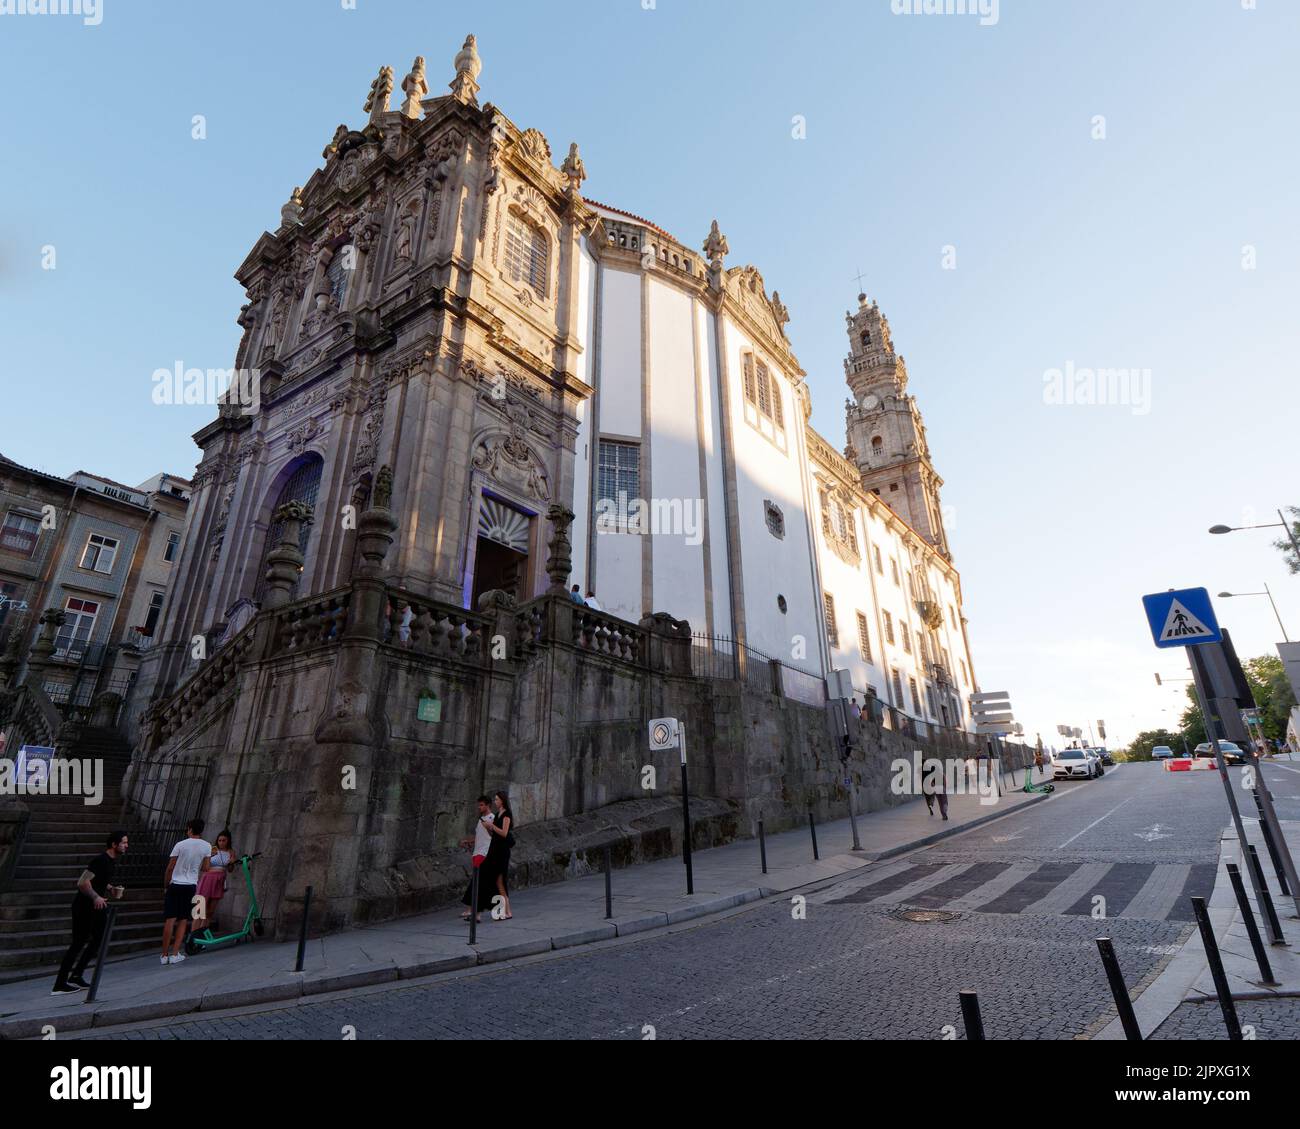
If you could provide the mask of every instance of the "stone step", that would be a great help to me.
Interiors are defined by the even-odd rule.
[[[33,931],[67,930],[70,920],[70,904],[60,904],[47,907],[26,907],[40,910],[31,916],[8,919],[0,918],[0,947],[10,947],[13,936],[29,933]],[[144,923],[151,924],[162,921],[162,903],[160,899],[153,907],[143,902],[129,909],[125,901],[117,903],[118,907],[116,919],[119,925]]]
[[[0,933],[0,955],[10,952],[69,944],[71,939],[70,919],[58,925],[22,932]],[[161,938],[162,921],[151,916],[127,920],[118,917],[114,924],[113,939],[126,941],[147,938]]]
[[[70,933],[61,943],[0,952],[0,970],[9,971],[46,967],[52,976],[70,943]],[[134,937],[110,940],[109,955],[114,956],[161,946],[161,929],[156,936],[151,938]]]
[[[66,914],[69,910],[76,886],[70,881],[57,887],[34,891],[9,891],[0,896],[0,920],[15,920],[46,913]],[[127,886],[127,891],[118,905],[131,908],[156,906],[161,909],[163,895],[160,881],[146,886]]]

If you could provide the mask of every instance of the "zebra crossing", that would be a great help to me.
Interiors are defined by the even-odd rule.
[[[950,911],[1041,916],[1084,916],[1092,914],[1098,897],[1103,898],[1105,916],[1155,921],[1192,921],[1191,896],[1210,898],[1217,868],[1214,863],[1194,864],[1078,862],[986,861],[967,863],[936,861],[895,861],[809,899],[831,905],[906,906]]]

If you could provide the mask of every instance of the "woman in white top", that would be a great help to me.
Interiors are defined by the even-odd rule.
[[[205,899],[199,903],[200,908],[205,911],[204,916],[193,921],[192,935],[196,935],[209,927],[214,919],[218,905],[225,893],[227,874],[235,869],[236,859],[231,843],[231,833],[227,828],[218,835],[210,857],[210,869],[201,874],[196,893]]]

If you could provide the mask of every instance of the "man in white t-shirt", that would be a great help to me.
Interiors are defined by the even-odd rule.
[[[200,819],[193,819],[187,826],[187,838],[178,842],[172,849],[165,876],[164,923],[161,964],[178,963],[186,958],[180,950],[185,938],[200,874],[210,868],[211,844],[202,837],[204,822]]]

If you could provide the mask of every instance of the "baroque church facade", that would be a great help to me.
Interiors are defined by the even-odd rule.
[[[551,514],[572,512],[570,583],[596,594],[605,612],[633,623],[660,611],[689,624],[705,647],[742,646],[823,679],[833,670],[924,724],[970,730],[968,694],[976,688],[961,600],[924,426],[884,314],[864,296],[847,316],[847,446],[842,450],[812,429],[809,386],[787,336],[788,311],[754,266],[728,264],[729,246],[716,221],[698,252],[648,221],[584,195],[586,171],[576,143],[558,161],[546,138],[479,100],[480,59],[472,35],[455,58],[449,93],[431,96],[422,57],[399,84],[386,66],[372,84],[362,129],[340,125],[323,153],[324,162],[283,207],[277,230],[264,233],[235,273],[248,294],[235,368],[257,373],[257,410],[232,399],[195,438],[200,448],[181,558],[137,692],[160,701],[261,608],[287,502],[311,507],[300,536],[295,599],[347,585],[359,563],[355,515],[378,503],[392,510],[397,534],[384,564],[393,586],[468,609],[486,592],[504,592],[521,604],[547,591]]]

